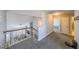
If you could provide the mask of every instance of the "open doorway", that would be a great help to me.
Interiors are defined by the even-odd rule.
[[[55,32],[60,32],[60,20],[58,16],[55,16],[54,19],[53,23],[54,31]]]

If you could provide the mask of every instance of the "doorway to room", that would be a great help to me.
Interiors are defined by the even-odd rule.
[[[53,25],[54,29],[54,32],[60,32],[60,21],[59,17],[55,16],[57,17],[54,17]]]

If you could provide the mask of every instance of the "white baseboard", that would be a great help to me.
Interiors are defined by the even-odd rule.
[[[51,32],[50,32],[47,34],[38,39],[38,41],[40,41],[47,36],[53,32],[52,30]]]

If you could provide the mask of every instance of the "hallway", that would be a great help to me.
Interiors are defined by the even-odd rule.
[[[0,14],[3,17],[0,20],[1,20],[0,23],[1,27],[0,28],[0,44],[1,48],[5,48],[11,46],[10,48],[21,49],[21,48],[25,49],[29,49],[27,48],[32,49],[32,48],[39,49],[45,49],[50,48],[48,49],[56,48],[54,49],[58,48],[56,49],[62,48],[60,49],[64,48],[68,48],[70,47],[66,47],[64,43],[64,42],[72,40],[73,39],[68,36],[61,34],[60,33],[70,34],[74,36],[74,10],[50,10],[46,11],[42,10],[43,11],[37,10],[14,10],[6,11],[2,10]],[[29,36],[31,36],[31,34],[34,34],[34,37],[37,37],[35,38],[39,41],[37,41],[33,38],[28,40],[27,39],[20,43],[17,43],[24,39]],[[51,33],[52,31],[57,32],[61,32],[59,33]],[[45,38],[44,37],[49,34],[50,32],[51,34]],[[32,31],[32,28],[34,28],[34,31]],[[71,21],[73,20],[73,22]],[[73,19],[72,18],[73,16]],[[15,44],[16,43],[18,44]],[[13,45],[15,46],[12,46]]]
[[[71,37],[58,33],[53,33],[55,32],[52,33],[40,41],[36,42],[36,41],[32,39],[26,40],[22,42],[17,44],[10,47],[10,49],[71,49],[73,48],[67,47],[64,43],[65,41],[72,42],[70,41],[74,38],[72,37]]]

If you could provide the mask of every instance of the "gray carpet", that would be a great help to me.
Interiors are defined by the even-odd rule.
[[[34,40],[33,38],[31,39],[29,39],[14,45],[9,48],[12,49],[73,49],[69,47],[64,44],[65,41],[72,42],[70,41],[74,38],[68,36],[62,35],[64,34],[56,33],[51,33],[51,34],[40,41],[39,42]]]

